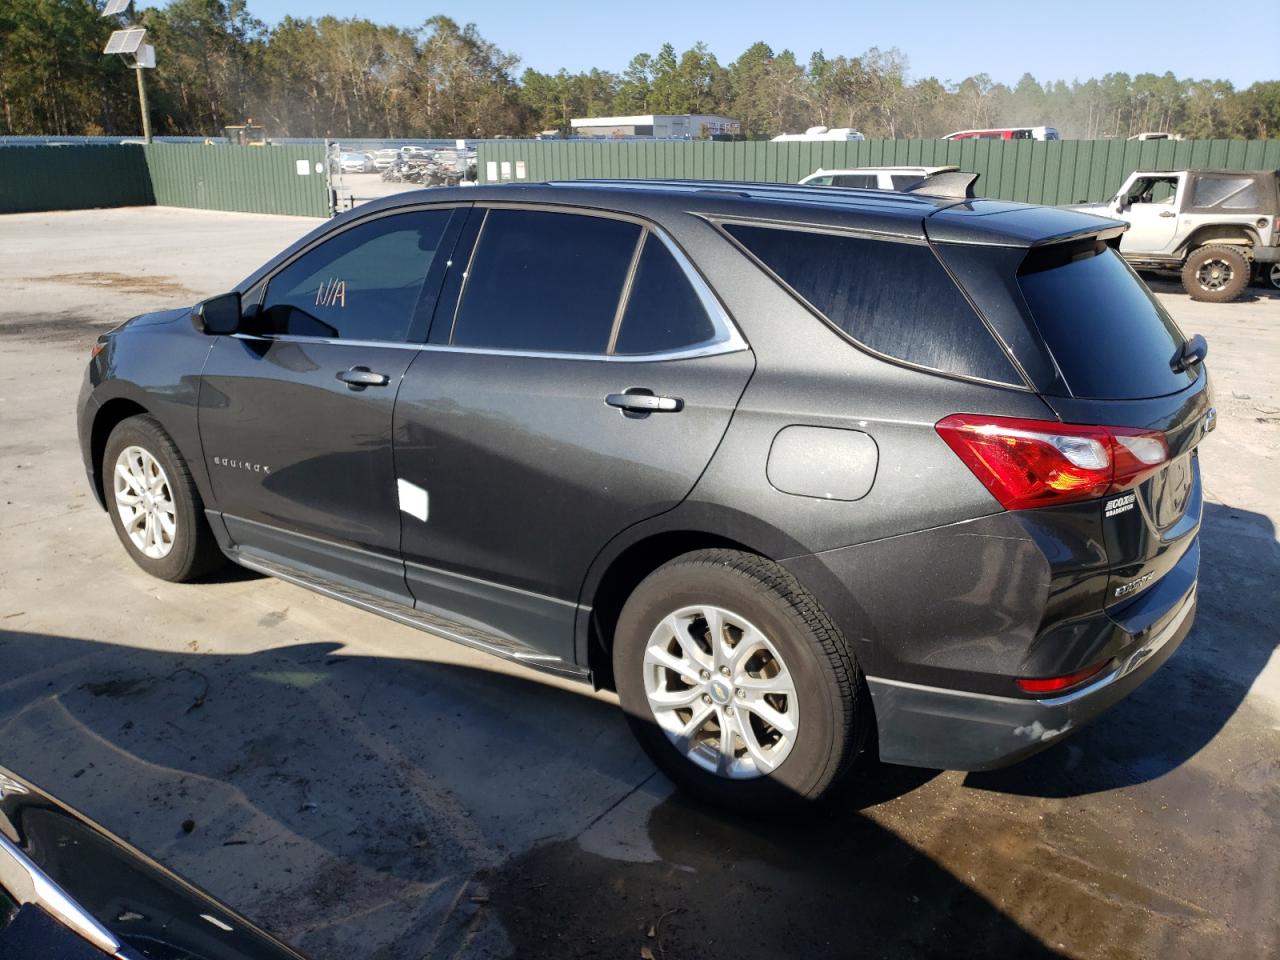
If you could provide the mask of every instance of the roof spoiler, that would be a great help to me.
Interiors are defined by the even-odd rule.
[[[954,171],[937,174],[905,189],[904,193],[943,198],[961,200],[975,198],[973,186],[980,174]]]

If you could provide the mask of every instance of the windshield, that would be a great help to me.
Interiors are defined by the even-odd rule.
[[[1185,339],[1165,309],[1115,251],[1100,241],[1090,240],[1083,243],[1056,245],[1030,252],[1018,273],[1019,285],[1039,331],[1053,355],[1072,395],[1092,399],[1134,399],[1161,396],[1179,391],[1196,380],[1198,367],[1177,374],[1170,365]]]

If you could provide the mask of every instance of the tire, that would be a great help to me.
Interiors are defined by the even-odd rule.
[[[1247,287],[1251,274],[1250,258],[1235,245],[1207,245],[1194,250],[1184,263],[1181,275],[1184,288],[1193,300],[1222,303],[1236,299]]]
[[[1280,290],[1280,260],[1270,262],[1264,262],[1257,265],[1257,281],[1261,286],[1275,290]]]
[[[110,434],[105,447],[102,466],[104,497],[117,535],[136,564],[154,577],[175,582],[187,582],[211,573],[226,563],[205,517],[203,503],[186,464],[171,438],[152,416],[140,415],[121,421]],[[120,476],[118,468],[124,469],[126,476]]]
[[[677,785],[702,798],[740,812],[757,813],[816,801],[848,771],[873,723],[866,685],[842,635],[813,597],[782,567],[757,555],[716,548],[687,554],[660,566],[635,589],[623,607],[614,636],[613,667],[619,699],[633,732],[654,763]],[[709,621],[720,617],[726,659],[738,652],[739,662],[732,668],[708,652]],[[720,749],[717,727],[722,721],[733,730],[727,751]],[[682,739],[677,729],[697,726]],[[670,659],[654,660],[655,647]],[[780,726],[764,722],[765,713]],[[678,661],[679,671],[666,665]]]

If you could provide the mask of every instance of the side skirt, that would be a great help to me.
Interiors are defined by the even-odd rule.
[[[585,683],[590,683],[590,674],[587,669],[509,638],[493,635],[380,596],[365,592],[346,584],[339,584],[311,572],[231,546],[224,550],[232,560],[250,569],[302,587],[403,624],[480,651],[544,672]]]

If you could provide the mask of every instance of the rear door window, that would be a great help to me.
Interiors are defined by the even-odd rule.
[[[724,228],[816,313],[859,344],[886,357],[944,373],[1023,386],[1022,380],[1001,348],[928,245],[780,228],[729,224]]]
[[[1072,396],[1094,399],[1134,399],[1161,396],[1179,391],[1196,380],[1198,368],[1176,374],[1170,364],[1185,339],[1167,312],[1116,252],[1101,242],[1089,241],[1082,244],[1056,245],[1030,252],[1019,271],[1018,282],[1039,332],[1050,349]]]
[[[603,217],[533,210],[489,209],[485,215],[454,322],[450,343],[462,346],[517,351],[577,354],[606,354],[625,283],[642,229],[636,223]]]
[[[659,237],[649,232],[646,237],[629,294],[614,350],[616,354],[629,355],[671,352],[690,348],[714,339],[717,331],[701,300],[670,251]]]

